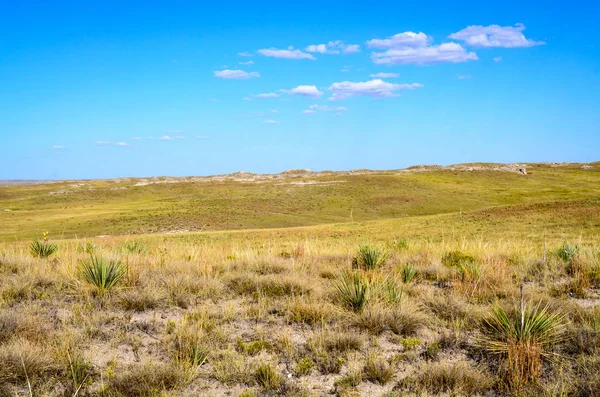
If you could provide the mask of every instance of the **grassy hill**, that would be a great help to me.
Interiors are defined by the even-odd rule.
[[[504,166],[491,164],[469,164],[449,167],[418,167],[395,171],[329,172],[290,172],[274,175],[258,175],[242,173],[225,176],[201,178],[158,178],[87,181],[68,181],[40,184],[0,186],[0,241],[29,239],[47,230],[54,236],[67,238],[106,235],[123,235],[191,231],[237,230],[292,227],[403,218],[417,216],[465,212],[484,209],[517,205],[529,205],[552,202],[590,200],[600,198],[600,167],[584,169],[581,164],[527,164],[527,176],[511,171],[493,170]]]

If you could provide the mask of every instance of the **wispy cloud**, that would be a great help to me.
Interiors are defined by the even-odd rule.
[[[143,140],[143,137],[135,136],[137,137],[133,137],[132,140]]]
[[[60,145],[55,145],[51,147],[51,149],[56,150],[62,150],[67,149],[67,147]]]
[[[262,123],[269,124],[279,124],[279,122],[275,120],[266,120]]]
[[[500,62],[504,59],[500,56],[498,57],[494,57],[493,60],[495,62]]]
[[[278,113],[279,111],[275,109],[270,109],[270,112],[273,113]]]
[[[310,54],[294,48],[291,46],[286,49],[277,49],[275,48],[261,49],[257,51],[262,56],[284,59],[299,60],[305,59],[314,60],[317,58]]]
[[[129,144],[125,142],[121,142],[105,141],[96,141],[95,144],[97,146],[108,146],[121,147],[125,147],[129,146]]]
[[[279,97],[279,94],[272,92],[270,93],[263,93],[255,95],[254,96],[254,97],[263,99],[268,98],[275,98]]]
[[[242,97],[242,100],[247,101],[252,101],[252,98],[248,97],[244,97],[243,99]]]
[[[390,73],[380,72],[382,73],[370,74],[370,77],[375,78],[383,79],[384,78],[396,78],[400,76],[396,73]]]
[[[333,83],[328,89],[333,93],[329,99],[331,101],[337,101],[356,96],[367,96],[377,98],[383,98],[399,96],[398,91],[405,90],[410,90],[423,87],[420,83],[406,84],[393,84],[379,79],[376,79],[365,82],[352,82],[348,81]]]
[[[251,60],[249,61],[243,62],[239,62],[240,65],[253,65],[254,63],[255,62]]]
[[[248,52],[238,52],[237,55],[243,57],[251,57],[254,55]]]
[[[310,45],[305,48],[305,51],[310,53],[331,54],[339,54],[341,53],[346,54],[350,54],[360,52],[360,46],[356,44],[344,44],[343,41],[338,40],[336,41],[331,41],[325,44],[318,44]]]
[[[341,115],[341,112],[347,111],[347,107],[338,106],[332,107],[325,105],[319,105],[315,104],[310,106],[307,110],[302,111],[302,114],[309,115],[315,114],[316,113],[320,111],[321,112],[336,112],[336,115]]]
[[[460,80],[471,79],[471,76],[469,75],[459,75],[456,77]]]
[[[312,85],[313,86],[307,85],[302,85],[294,88],[290,90],[283,90],[281,91],[292,95],[297,95],[311,97],[316,98],[321,97],[324,93],[317,88],[316,86]]]
[[[166,141],[179,140],[185,140],[185,137],[183,136],[175,136],[165,135],[161,137],[160,140]]]
[[[527,39],[522,32],[525,30],[525,26],[519,23],[514,26],[507,26],[491,25],[487,26],[475,25],[470,26],[458,32],[452,34],[448,37],[451,39],[462,41],[471,46],[476,47],[494,47],[509,48],[528,47],[546,44],[545,42]]]
[[[232,79],[237,80],[244,79],[257,78],[261,76],[258,72],[246,72],[242,70],[232,70],[226,69],[221,71],[215,71],[214,74],[215,77],[225,79]]]
[[[196,139],[201,140],[205,140],[209,139],[209,136],[196,136]]]
[[[165,132],[168,134],[181,134],[186,132],[183,130],[166,130]]]

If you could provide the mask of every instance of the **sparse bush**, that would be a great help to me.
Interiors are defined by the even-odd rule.
[[[236,343],[236,347],[239,352],[248,355],[253,356],[272,346],[267,342],[263,340],[257,340],[248,342],[244,342],[242,338],[238,338]]]
[[[117,260],[107,259],[91,254],[89,260],[82,260],[79,262],[78,275],[80,279],[96,287],[101,292],[108,291],[118,284],[126,274],[126,266]]]
[[[333,282],[333,285],[337,293],[337,298],[342,305],[350,309],[356,313],[359,313],[363,310],[369,299],[369,283],[364,276],[357,272],[352,272],[344,271],[338,279]]]
[[[361,245],[357,254],[353,260],[352,264],[353,268],[367,270],[372,270],[384,265],[387,261],[389,254],[387,251],[379,247],[370,245]]]
[[[314,326],[328,322],[335,314],[332,307],[327,304],[312,302],[295,301],[291,306],[290,311],[290,320],[299,323],[305,323]]]
[[[355,319],[354,324],[361,329],[367,330],[373,334],[378,335],[387,330],[399,335],[412,335],[428,322],[426,315],[419,310],[402,307],[394,309],[390,309],[383,307],[374,306],[363,312]]]
[[[30,251],[33,257],[39,258],[43,259],[48,258],[54,254],[58,249],[57,245],[49,242],[47,237],[49,232],[45,232],[43,235],[43,241],[38,240],[34,240],[30,245]]]
[[[499,306],[493,307],[491,316],[483,321],[483,336],[480,341],[481,346],[488,352],[501,356],[504,362],[503,370],[510,387],[517,388],[527,383],[536,381],[541,373],[542,365],[542,358],[551,358],[549,348],[554,344],[562,340],[564,325],[564,316],[558,313],[553,313],[549,311],[547,306],[543,307],[539,304],[535,305],[527,302],[522,311],[516,309],[508,312]]]
[[[424,342],[420,339],[415,337],[408,337],[410,338],[406,338],[402,339],[401,343],[404,348],[405,351],[410,351],[414,350]]]
[[[445,266],[450,267],[454,267],[458,268],[462,266],[475,263],[476,259],[471,255],[458,251],[453,251],[451,252],[447,252],[442,258],[442,262]]]
[[[141,288],[143,289],[129,290],[119,295],[119,302],[125,310],[133,310],[139,312],[159,307],[163,301],[163,296],[157,292],[155,288]]]
[[[391,380],[394,375],[394,369],[392,365],[387,361],[381,357],[371,354],[368,358],[366,363],[364,369],[365,378],[370,381],[381,385],[385,385]]]
[[[556,254],[563,262],[568,263],[572,263],[576,259],[579,254],[581,250],[580,246],[576,244],[572,244],[565,241],[561,247],[556,250]]]

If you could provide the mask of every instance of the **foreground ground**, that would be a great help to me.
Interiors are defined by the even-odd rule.
[[[407,395],[600,395],[600,202],[599,171],[572,165],[561,167],[540,166],[526,175],[500,171],[430,171],[419,173],[344,176],[346,182],[323,186],[305,183],[334,176],[309,176],[291,180],[306,184],[286,185],[288,179],[263,183],[229,182],[213,187],[249,192],[236,208],[243,222],[270,222],[271,229],[102,237],[56,240],[53,232],[63,228],[65,237],[109,235],[150,222],[158,205],[174,205],[183,188],[180,183],[144,185],[138,188],[175,189],[169,197],[159,195],[142,202],[137,195],[121,196],[121,190],[104,190],[100,197],[66,193],[61,202],[47,192],[55,184],[0,188],[0,200],[12,210],[5,213],[0,231],[6,241],[0,246],[0,395],[71,396],[205,395],[209,396],[268,395],[307,396],[334,395],[394,396]],[[506,341],[510,354],[521,353],[531,379],[520,376],[510,364],[520,360],[494,350],[489,327],[494,308],[503,308],[518,324],[521,285],[526,309],[544,308],[555,317],[556,337],[535,334],[521,345],[517,338]],[[123,265],[124,273],[114,286],[97,287],[83,272],[94,258]],[[32,257],[28,239],[49,230],[57,251],[47,259]],[[57,222],[67,222],[59,207],[81,209],[82,225],[76,234]],[[361,245],[389,253],[372,266],[358,253]],[[208,199],[196,191],[203,182],[186,182],[189,195],[180,208]],[[254,206],[258,203],[288,208],[278,223]],[[128,227],[134,201],[156,208],[139,211],[139,218]],[[284,228],[293,212],[297,222],[311,226]],[[224,212],[226,207],[215,207],[214,220]],[[170,219],[169,229],[186,229]],[[110,206],[115,212],[114,223],[106,212]],[[92,215],[91,206],[104,208]],[[122,204],[133,197],[130,208]]]

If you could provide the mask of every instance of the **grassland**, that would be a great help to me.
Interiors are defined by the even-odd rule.
[[[473,165],[451,169],[350,173],[293,173],[269,177],[241,175],[220,178],[169,180],[80,181],[0,187],[0,218],[0,389],[0,396],[226,396],[309,396],[494,395],[600,396],[600,163],[590,165],[527,165],[528,175],[490,169],[495,166]],[[526,332],[519,326],[520,286],[528,320],[537,314],[555,328],[548,329],[538,323]],[[88,271],[100,264],[120,274],[113,285],[96,283]],[[508,335],[494,327],[494,311],[504,310],[517,331]],[[44,246],[55,244],[58,250],[47,258],[33,258],[29,248],[34,237]],[[381,252],[377,262],[359,252]],[[43,242],[41,233],[49,231],[49,241]]]

